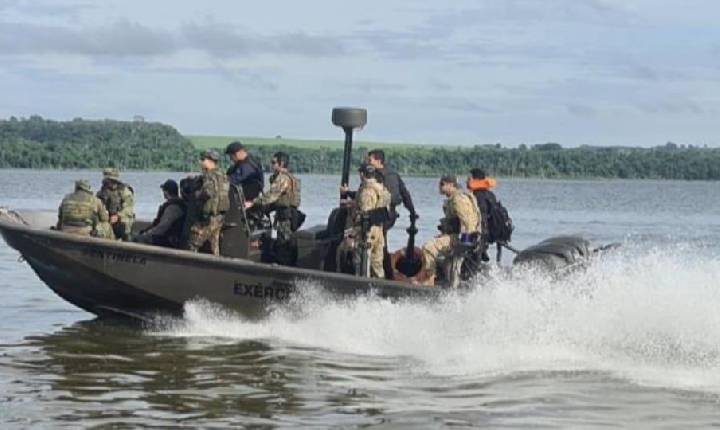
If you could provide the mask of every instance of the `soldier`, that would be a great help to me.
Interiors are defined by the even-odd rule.
[[[197,253],[205,243],[209,243],[212,255],[220,256],[220,235],[224,220],[224,213],[230,208],[228,193],[229,187],[226,175],[217,168],[220,156],[216,151],[210,150],[202,153],[200,159],[200,165],[203,172],[200,178],[196,178],[197,187],[191,191],[189,196],[193,203],[188,206],[189,211],[188,216],[189,230],[188,249]]]
[[[370,277],[384,278],[385,274],[383,265],[384,231],[384,225],[388,221],[392,195],[378,179],[381,175],[373,166],[364,163],[359,169],[361,177],[361,185],[355,197],[356,209],[354,224],[354,236],[357,242],[364,239],[366,250],[360,249],[369,254],[370,272]]]
[[[103,170],[103,178],[101,190],[97,193],[97,197],[102,201],[110,215],[110,222],[115,238],[120,239],[125,241],[129,240],[132,232],[132,226],[135,218],[134,209],[134,192],[132,188],[120,181],[119,173],[118,169],[112,168],[107,168]]]
[[[367,159],[367,163],[371,165],[383,175],[385,186],[391,194],[391,202],[388,221],[385,224],[384,229],[385,241],[383,250],[384,254],[384,266],[386,278],[393,279],[393,273],[391,261],[387,248],[387,233],[394,225],[398,217],[397,210],[397,206],[401,203],[409,212],[411,218],[418,219],[411,196],[399,174],[385,165],[385,154],[383,150],[379,149],[375,149],[368,152]]]
[[[426,284],[430,286],[434,285],[437,259],[438,255],[450,251],[457,241],[458,234],[476,238],[480,233],[481,223],[480,212],[475,197],[462,191],[458,186],[457,177],[450,175],[446,175],[439,180],[439,192],[447,197],[443,206],[444,217],[441,221],[441,234],[427,242],[422,248],[423,256],[423,266],[429,275]]]
[[[178,193],[178,185],[173,179],[167,179],[160,187],[163,192],[163,196],[165,200],[159,208],[156,217],[150,226],[133,238],[133,241],[143,243],[175,248],[180,248],[182,243],[182,236],[187,210],[187,206],[185,201],[181,199]]]
[[[246,201],[245,206],[248,210],[262,211],[266,213],[275,212],[274,224],[277,234],[277,239],[275,245],[275,256],[279,263],[289,265],[295,264],[296,256],[292,249],[292,233],[297,230],[304,220],[305,215],[298,210],[301,200],[301,189],[300,180],[289,172],[289,155],[283,152],[276,152],[272,158],[273,174],[270,179],[270,190],[253,202]]]
[[[91,188],[88,182],[84,180],[79,180],[75,182],[75,192],[65,196],[59,208],[58,215],[57,229],[72,234],[78,235],[93,236],[101,238],[112,239],[113,235],[109,222],[109,215],[102,202],[94,196]]]
[[[482,224],[482,232],[487,235],[489,231],[488,229],[491,209],[497,204],[497,198],[491,189],[496,186],[497,182],[494,178],[487,177],[483,169],[478,168],[474,168],[470,171],[470,175],[467,179],[466,185],[468,190],[475,196],[481,214]],[[487,250],[483,250],[481,258],[483,262],[490,260]]]

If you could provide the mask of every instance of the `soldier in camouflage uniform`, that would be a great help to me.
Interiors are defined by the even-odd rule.
[[[58,215],[57,229],[64,232],[77,235],[93,236],[97,237],[110,239],[114,238],[109,223],[109,215],[102,202],[94,196],[91,188],[88,182],[84,180],[78,180],[75,184],[75,192],[65,196],[59,208]]]
[[[301,202],[301,181],[289,172],[289,155],[283,152],[276,152],[271,159],[273,174],[270,179],[270,186],[269,190],[253,202],[246,202],[246,209],[262,211],[266,213],[275,212],[274,225],[277,235],[277,239],[275,243],[275,256],[279,263],[289,265],[294,265],[296,256],[293,250],[292,235],[302,222],[300,218],[305,218],[298,209]]]
[[[372,165],[364,164],[360,167],[361,183],[355,198],[356,209],[353,226],[355,241],[365,239],[365,252],[369,252],[370,272],[370,277],[384,278],[385,274],[383,265],[384,249],[384,225],[388,220],[391,201],[391,194],[381,182],[381,174]]]
[[[479,235],[481,226],[481,215],[475,197],[462,191],[459,187],[456,176],[446,175],[441,178],[439,184],[439,192],[447,197],[443,205],[443,210],[445,217],[441,221],[441,234],[430,240],[422,247],[423,259],[423,266],[429,276],[426,284],[430,286],[434,284],[438,254],[449,252],[458,240],[458,234]]]
[[[196,178],[197,188],[191,192],[190,197],[192,204],[188,205],[189,238],[187,246],[190,251],[197,252],[208,242],[212,255],[220,256],[220,235],[224,220],[224,215],[230,207],[229,198],[229,186],[226,175],[218,169],[218,164],[221,156],[215,151],[203,151],[200,160],[200,164],[203,172],[200,178]]]
[[[130,240],[133,224],[135,219],[134,206],[134,192],[132,188],[120,181],[119,172],[116,168],[107,168],[103,170],[103,180],[101,190],[97,193],[97,197],[103,202],[110,215],[110,222],[115,238],[126,241]]]

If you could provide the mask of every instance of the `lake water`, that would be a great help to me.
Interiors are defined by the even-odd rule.
[[[396,304],[369,297],[350,301],[308,300],[303,314],[280,308],[266,320],[251,323],[202,303],[187,303],[185,317],[168,326],[141,328],[97,320],[54,295],[4,242],[0,249],[0,428],[153,427],[185,426],[334,427],[425,428],[453,427],[634,428],[696,428],[720,424],[720,185],[712,182],[627,181],[564,181],[501,179],[496,193],[510,211],[516,226],[513,245],[522,248],[554,234],[584,233],[596,244],[622,242],[619,251],[602,257],[587,270],[556,282],[536,273],[516,273],[512,278],[502,275],[466,296],[450,296],[439,303]],[[100,172],[0,170],[0,205],[16,208],[56,209],[62,196],[71,191],[75,178],[84,178],[99,186]],[[323,222],[337,198],[338,178],[327,176],[303,176],[303,207],[311,224]],[[442,200],[434,178],[406,178],[420,214],[420,243],[434,234]],[[161,199],[159,184],[169,177],[180,178],[183,174],[126,173],[125,179],[135,187],[140,217],[151,217]],[[406,211],[402,223],[391,232],[391,249],[403,246]]]

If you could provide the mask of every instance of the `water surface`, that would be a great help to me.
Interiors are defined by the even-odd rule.
[[[88,426],[138,427],[256,425],[267,427],[377,426],[390,428],[485,427],[574,427],[693,428],[720,424],[720,206],[720,187],[711,182],[624,181],[552,181],[501,179],[497,194],[510,211],[516,226],[514,246],[525,247],[553,234],[584,233],[596,243],[623,242],[622,251],[605,256],[588,270],[558,281],[536,273],[517,273],[511,278],[499,273],[495,280],[463,296],[451,295],[438,303],[393,303],[369,297],[345,301],[331,300],[308,284],[302,297],[259,322],[246,321],[209,303],[187,303],[185,317],[141,328],[98,320],[56,297],[4,242],[0,249],[0,403],[0,428],[48,428]],[[78,177],[99,185],[100,172],[0,170],[0,206],[54,209]],[[303,176],[303,208],[308,214],[308,224],[322,223],[337,199],[337,178],[325,176]],[[407,178],[420,214],[420,243],[434,234],[441,203],[434,178]],[[139,215],[151,218],[161,197],[159,186],[167,177],[181,178],[183,174],[127,173],[127,180],[136,190]],[[391,235],[391,248],[402,246],[407,212]]]

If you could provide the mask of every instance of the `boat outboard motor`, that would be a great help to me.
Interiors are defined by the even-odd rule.
[[[580,236],[555,236],[547,239],[539,243],[519,252],[513,260],[513,265],[525,265],[538,267],[553,272],[573,267],[583,263],[589,258],[592,253],[589,247],[589,241]]]

